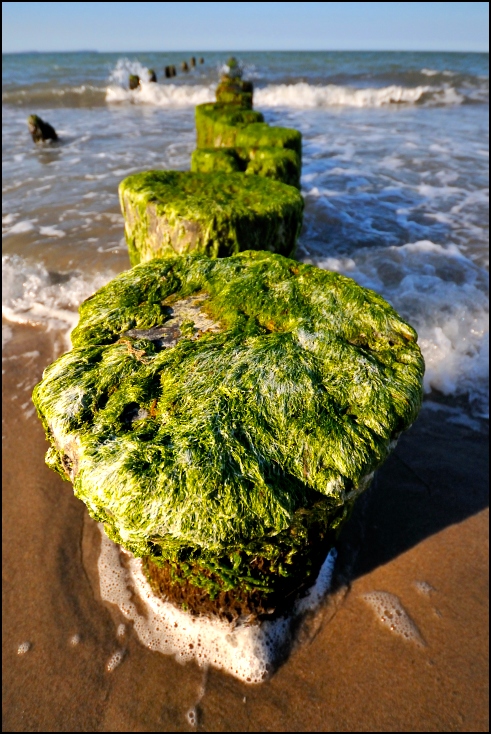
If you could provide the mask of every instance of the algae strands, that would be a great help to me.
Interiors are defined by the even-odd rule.
[[[293,187],[258,176],[245,176],[239,173],[203,173],[168,171],[150,171],[130,176],[121,182],[119,189],[120,201],[125,220],[125,233],[132,265],[159,257],[196,251],[212,257],[221,257],[252,249],[263,249],[288,255],[293,252],[301,226],[304,203],[300,193]]]
[[[277,613],[311,584],[355,500],[389,452],[395,438],[414,421],[421,403],[424,365],[414,332],[380,296],[343,276],[259,250],[213,261],[202,255],[156,259],[121,274],[80,306],[80,322],[72,335],[73,349],[46,369],[32,396],[51,444],[46,461],[69,480],[95,520],[102,522],[109,537],[143,560],[146,572],[156,591],[195,612],[208,611],[229,618],[247,613],[262,617]]]

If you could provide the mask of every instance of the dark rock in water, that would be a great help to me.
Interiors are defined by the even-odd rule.
[[[201,57],[199,59],[199,64],[204,64],[204,59],[205,58]]]
[[[176,67],[173,65],[169,68],[171,68],[171,76],[174,77],[175,77],[177,73],[176,71]]]
[[[165,78],[171,78],[173,75],[171,66],[166,66],[164,70]]]
[[[191,67],[195,67],[196,65],[196,59],[195,57],[191,57],[190,61],[190,65]]]
[[[148,71],[149,77],[149,82],[157,82],[157,79],[155,71],[153,69],[149,69]]]
[[[183,61],[181,65],[181,68],[183,72],[187,72],[189,71],[189,67],[186,61]]]
[[[48,123],[43,121],[38,115],[30,115],[27,120],[28,128],[34,142],[37,143],[43,142],[48,140],[57,141],[58,137],[56,132],[52,126]]]
[[[129,90],[133,90],[138,88],[140,84],[140,79],[138,75],[130,75],[129,78]]]

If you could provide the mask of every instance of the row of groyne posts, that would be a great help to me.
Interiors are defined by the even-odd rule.
[[[186,60],[181,63],[180,68],[183,73],[188,73],[190,69],[196,67],[197,63],[196,57],[192,56],[188,64]],[[140,77],[134,73],[129,76],[129,89],[133,90],[139,87],[141,83]],[[166,79],[177,76],[176,65],[167,65],[164,69],[164,75]],[[157,76],[154,69],[148,69],[148,81],[157,83]],[[198,60],[198,64],[204,64],[204,58],[200,57]]]
[[[158,257],[199,251],[211,257],[229,256],[245,250],[265,250],[289,256],[294,252],[301,226],[304,205],[300,192],[302,141],[300,132],[294,129],[268,125],[260,112],[253,109],[253,84],[243,78],[242,68],[233,56],[228,62],[216,90],[216,102],[197,105],[196,110],[197,147],[192,154],[191,171],[151,171],[135,174],[122,181],[119,187],[120,200],[125,222],[125,234],[132,265]],[[54,129],[35,115],[30,116],[28,123],[34,142],[57,139]]]

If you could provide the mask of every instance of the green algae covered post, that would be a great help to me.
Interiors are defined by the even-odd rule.
[[[263,122],[263,115],[259,112],[248,109],[222,103],[207,103],[196,106],[195,113],[197,136],[197,146],[206,148],[217,147],[234,147],[236,143],[236,137],[239,130],[244,127],[253,123]]]
[[[203,173],[223,172],[228,173],[245,171],[245,164],[243,164],[241,158],[235,148],[197,148],[192,152],[191,163],[191,171]]]
[[[254,124],[250,124],[238,131],[236,138],[236,145],[240,147],[276,147],[289,149],[297,153],[301,160],[302,150],[302,137],[300,132],[292,128],[270,126],[266,123],[259,122]]]
[[[212,613],[230,619],[247,613],[262,618],[283,612],[311,583],[358,495],[364,490],[402,432],[415,420],[421,403],[424,365],[414,331],[380,296],[345,277],[266,252],[248,252],[216,261],[201,255],[156,259],[121,274],[81,305],[79,324],[72,334],[73,349],[48,366],[32,396],[51,446],[46,462],[74,484],[74,491],[111,538],[143,561],[154,589],[193,612]]]
[[[217,171],[230,172],[239,171],[249,175],[253,174],[273,179],[295,187],[300,188],[301,162],[296,152],[290,149],[274,147],[265,147],[263,148],[197,148],[193,152],[191,160],[191,170],[196,172],[209,173]]]
[[[251,249],[262,249],[289,255],[293,253],[302,222],[303,200],[296,188],[256,176],[245,176],[239,173],[202,173],[167,171],[150,171],[130,176],[120,184],[119,191],[121,205],[125,220],[125,232],[131,263],[135,264],[159,257],[196,251],[212,257],[220,257]]]

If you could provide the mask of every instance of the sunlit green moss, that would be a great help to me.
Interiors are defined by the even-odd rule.
[[[49,464],[74,482],[75,495],[84,501],[93,519],[103,522],[108,535],[136,555],[150,557],[156,564],[167,561],[213,595],[226,588],[260,589],[266,595],[299,570],[308,576],[313,524],[317,535],[340,526],[375,469],[385,460],[393,440],[414,421],[421,403],[424,364],[414,332],[380,296],[345,277],[266,252],[248,252],[216,261],[200,255],[152,260],[120,275],[80,306],[80,323],[72,335],[73,349],[47,368],[32,397],[50,440]]]
[[[238,130],[252,123],[262,122],[264,118],[260,112],[223,103],[207,103],[196,106],[195,113],[197,136],[197,146],[205,148],[222,147],[235,147]]]
[[[221,257],[248,249],[264,249],[289,255],[293,252],[302,221],[303,201],[299,193],[292,187],[257,176],[244,176],[238,173],[202,173],[167,171],[149,171],[130,176],[120,184],[119,191],[122,210],[125,218],[125,233],[132,264],[159,257],[195,251],[204,253],[211,257]]]
[[[292,186],[300,188],[300,174],[301,164],[297,153],[289,149],[274,147],[264,148],[198,148],[193,151],[191,162],[191,170],[196,172],[209,173],[218,171],[229,172],[239,171],[251,175],[257,175],[273,179]]]

